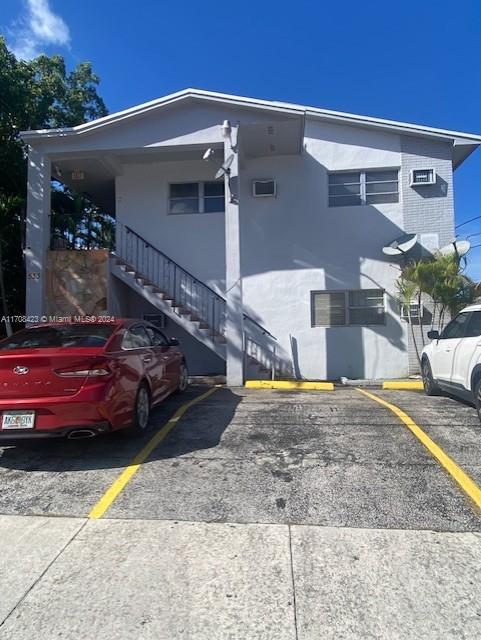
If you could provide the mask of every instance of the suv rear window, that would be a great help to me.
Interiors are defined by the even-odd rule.
[[[81,325],[51,326],[27,328],[16,333],[10,337],[0,341],[0,350],[38,348],[53,348],[58,347],[62,348],[75,347],[100,347],[104,346],[114,331],[115,325],[111,324],[100,324],[98,325],[90,324]]]

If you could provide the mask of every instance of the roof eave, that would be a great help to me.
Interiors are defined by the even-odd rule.
[[[294,104],[256,99],[189,88],[98,119],[74,127],[55,129],[48,129],[24,131],[20,132],[21,138],[27,143],[55,138],[69,137],[92,132],[103,127],[145,114],[153,110],[170,105],[186,99],[195,99],[227,104],[244,108],[251,108],[305,118],[308,117],[341,124],[347,124],[353,126],[361,126],[405,134],[432,138],[449,141],[454,145],[479,146],[481,142],[481,136],[477,135],[377,118],[321,109]],[[471,149],[466,154],[466,158],[475,149]],[[457,166],[463,161],[464,156]]]

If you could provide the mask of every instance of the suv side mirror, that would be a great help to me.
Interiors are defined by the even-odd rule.
[[[179,346],[179,344],[180,344],[178,339],[174,337],[171,337],[169,340],[169,346]]]
[[[436,330],[430,330],[429,332],[428,330],[427,337],[431,340],[439,340],[440,336],[439,332]]]

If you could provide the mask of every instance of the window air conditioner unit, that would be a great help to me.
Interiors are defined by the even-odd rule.
[[[424,308],[422,304],[420,309],[417,303],[411,303],[409,306],[411,320],[419,320],[419,311],[421,311],[421,319],[424,315]],[[401,319],[408,321],[409,317],[407,305],[401,305],[400,314]]]
[[[428,168],[424,169],[415,169],[411,170],[410,175],[410,186],[415,186],[434,185],[436,182],[436,173],[434,168]]]
[[[162,312],[157,314],[143,314],[142,319],[147,321],[154,325],[157,329],[166,329],[166,316]]]
[[[277,186],[275,180],[253,180],[252,186],[253,192],[253,197],[276,197],[277,191]]]

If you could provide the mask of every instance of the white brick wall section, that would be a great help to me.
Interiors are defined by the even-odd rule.
[[[429,234],[439,234],[439,247],[443,246],[455,238],[455,225],[453,191],[452,150],[452,143],[435,141],[418,137],[402,136],[401,141],[401,192],[403,211],[403,222],[406,233]],[[436,185],[410,187],[410,173],[412,169],[425,169],[434,167],[436,174]],[[408,337],[409,369],[410,373],[418,373],[418,366],[411,334],[409,330]],[[419,328],[415,327],[418,345],[422,348],[422,343]],[[428,309],[432,311],[431,305],[426,302]],[[430,330],[429,324],[424,331]]]

